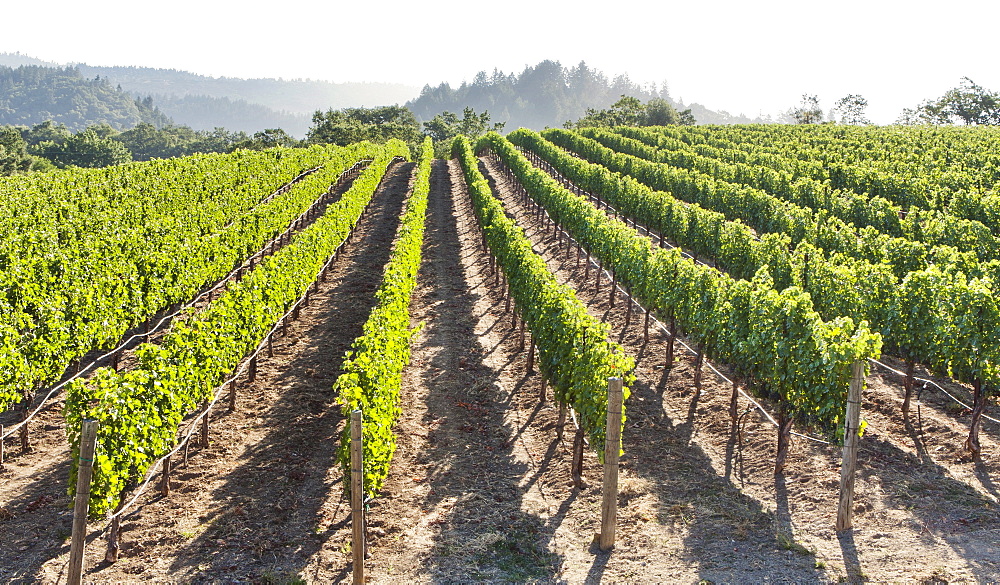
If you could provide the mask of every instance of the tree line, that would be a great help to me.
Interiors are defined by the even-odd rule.
[[[940,97],[925,100],[913,108],[905,108],[895,122],[896,125],[949,125],[953,124],[976,125],[1000,125],[1000,93],[989,90],[977,84],[968,77],[963,77],[958,86],[948,90]],[[808,94],[804,94],[799,105],[788,110],[783,116],[781,121],[800,124],[828,123],[839,122],[843,124],[860,125],[872,124],[865,113],[869,103],[862,95],[850,94],[838,100],[826,120],[817,95]]]

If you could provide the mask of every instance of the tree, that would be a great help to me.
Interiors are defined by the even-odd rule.
[[[61,143],[52,140],[39,143],[36,147],[39,155],[51,161],[58,167],[63,168],[71,166],[94,168],[121,164],[132,160],[131,153],[122,143],[109,137],[101,137],[98,132],[89,128],[67,138]]]
[[[872,124],[865,114],[865,110],[868,106],[867,100],[861,95],[850,94],[837,101],[834,110],[840,114],[841,118],[841,123],[852,125],[867,125]]]
[[[277,129],[267,129],[255,133],[252,137],[235,144],[232,146],[231,150],[243,149],[260,150],[281,146],[290,147],[298,145],[299,142],[290,136],[283,130],[279,128]]]
[[[963,77],[959,87],[950,89],[942,96],[934,100],[926,100],[914,109],[904,109],[897,121],[898,124],[951,124],[959,120],[968,125],[1000,125],[1000,94],[987,90],[967,77]]]
[[[1000,94],[989,91],[975,83],[969,77],[964,77],[959,87],[949,90],[939,101],[945,111],[952,116],[962,120],[967,125],[995,125],[1000,124]]]
[[[568,128],[666,125],[668,124],[693,125],[695,121],[690,109],[680,113],[668,102],[661,98],[652,98],[644,105],[638,98],[622,95],[609,109],[599,110],[588,108],[585,115],[576,122],[567,122],[564,126]]]
[[[18,130],[12,127],[1,127],[0,132],[0,176],[5,176],[20,172],[26,172],[32,168],[32,159],[27,150],[27,144]]]
[[[419,125],[413,113],[406,107],[395,105],[371,108],[347,108],[340,110],[331,109],[326,112],[316,111],[312,118],[312,125],[307,134],[307,142],[313,144],[322,144],[326,143],[344,146],[365,140],[382,143],[394,138],[400,139],[414,147],[419,146],[422,139]]]
[[[654,98],[647,101],[646,108],[645,125],[679,125],[681,122],[681,116],[673,106],[666,100],[662,98]],[[690,114],[690,109],[686,111]]]
[[[486,111],[477,115],[472,107],[464,107],[463,116],[460,120],[457,115],[447,111],[437,115],[429,122],[424,122],[424,133],[432,138],[437,147],[436,149],[440,157],[445,158],[451,147],[451,143],[457,135],[466,135],[470,140],[474,140],[490,131],[502,132],[505,123],[501,122],[491,124],[490,112]]]
[[[220,152],[229,152],[239,143],[249,141],[250,137],[242,132],[231,133],[223,128],[217,128],[211,131],[195,131],[186,126],[169,125],[159,128],[147,123],[142,123],[131,129],[117,134],[114,139],[124,144],[131,153],[134,160],[144,161],[156,158],[169,158],[197,153]],[[283,130],[265,130],[264,133],[280,132],[284,134]]]
[[[797,124],[812,124],[821,123],[823,116],[823,112],[819,105],[818,97],[814,95],[803,94],[801,103],[798,108],[791,110],[790,114]]]

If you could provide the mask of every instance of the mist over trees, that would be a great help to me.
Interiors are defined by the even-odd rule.
[[[51,120],[65,125],[71,130],[81,130],[95,124],[106,124],[116,129],[129,128],[143,122],[158,125],[169,123],[170,119],[154,107],[151,100],[134,98],[102,78],[86,79],[78,70],[70,68],[62,69],[28,65],[14,68],[0,66],[0,125],[32,125]]]
[[[697,122],[689,109],[679,112],[666,100],[662,98],[654,98],[643,104],[638,98],[622,95],[619,100],[606,109],[602,110],[588,108],[585,116],[575,122],[567,122],[563,127],[570,128],[632,126],[693,125]]]
[[[520,74],[506,73],[496,69],[490,74],[484,71],[479,72],[472,81],[453,89],[447,82],[434,87],[426,84],[418,98],[406,104],[419,119],[428,121],[445,111],[457,112],[469,107],[480,112],[489,111],[494,121],[504,123],[507,130],[523,127],[539,129],[546,127],[559,127],[568,121],[577,119],[585,115],[588,108],[600,109],[609,107],[622,95],[634,96],[644,101],[654,98],[670,98],[665,88],[662,92],[655,87],[642,87],[623,75],[609,79],[606,75],[582,62],[574,67],[566,68],[556,61],[545,60],[533,67],[526,67]]]
[[[425,85],[419,97],[406,103],[419,120],[426,121],[445,111],[458,112],[469,106],[477,111],[489,111],[493,121],[504,123],[506,131],[524,127],[540,130],[546,127],[563,127],[566,123],[586,117],[589,109],[597,111],[610,108],[624,95],[645,102],[658,98],[677,111],[688,110],[699,123],[714,124],[747,123],[762,121],[741,116],[735,116],[723,111],[713,111],[697,103],[685,105],[682,100],[676,100],[670,95],[668,83],[645,85],[634,82],[626,75],[610,77],[582,62],[572,67],[564,67],[557,61],[545,60],[534,66],[528,66],[519,74],[507,73],[494,69],[492,73],[481,71],[471,80],[454,89],[449,83],[442,83],[437,86]]]

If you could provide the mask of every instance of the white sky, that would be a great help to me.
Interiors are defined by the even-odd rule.
[[[817,94],[825,111],[846,94],[861,94],[869,100],[869,115],[876,123],[891,123],[904,108],[943,94],[967,76],[988,89],[1000,91],[997,26],[1000,4],[992,0],[956,0],[932,4],[917,1],[855,0],[821,3],[804,0],[703,0],[683,4],[619,2],[592,3],[513,0],[489,2],[463,0],[352,2],[292,0],[254,4],[245,0],[177,0],[167,3],[114,0],[50,0],[44,3],[12,2],[5,6],[0,52],[18,52],[50,61],[174,68],[212,76],[307,78],[337,81],[385,81],[417,85],[469,81],[479,70],[515,72],[548,58],[569,66],[585,61],[610,77],[625,72],[637,83],[668,81],[673,98],[752,116],[777,113],[798,104],[803,93]]]

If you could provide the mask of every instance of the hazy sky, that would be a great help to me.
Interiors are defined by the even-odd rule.
[[[967,76],[986,88],[1000,91],[996,25],[1000,4],[991,0],[956,0],[934,4],[911,1],[852,0],[824,3],[794,0],[659,2],[642,4],[634,2],[579,3],[514,0],[495,2],[441,1],[321,2],[294,0],[256,4],[244,1],[184,0],[162,3],[113,0],[51,0],[45,3],[13,2],[3,8],[5,28],[0,38],[0,52],[17,52],[52,61],[175,68],[213,76],[307,78],[337,81],[386,81],[418,85],[471,80],[478,70],[516,72],[547,58],[572,66],[583,61],[610,76],[626,72],[637,83],[668,81],[672,97],[750,116],[778,113],[798,103],[803,93],[818,95],[825,110],[846,94],[861,94],[869,100],[869,116],[878,123],[891,123],[903,108],[940,95]]]

